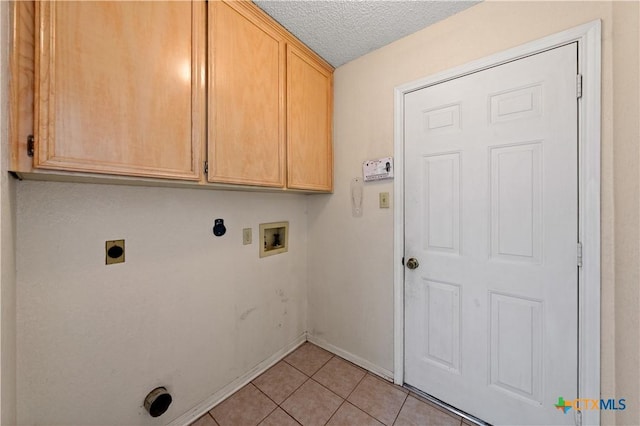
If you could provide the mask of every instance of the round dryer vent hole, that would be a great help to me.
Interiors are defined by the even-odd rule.
[[[158,387],[150,392],[147,396],[144,401],[144,407],[149,413],[152,417],[158,417],[165,413],[169,407],[172,401],[172,397],[171,396],[164,387]]]

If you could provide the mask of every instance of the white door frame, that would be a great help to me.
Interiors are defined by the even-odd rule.
[[[600,399],[600,191],[601,99],[601,21],[597,20],[490,56],[395,88],[394,154],[395,158],[394,203],[394,382],[399,385],[404,384],[404,267],[402,263],[404,250],[404,94],[470,74],[573,42],[578,42],[578,71],[583,77],[581,98],[578,107],[578,148],[579,174],[578,178],[579,204],[579,239],[583,246],[582,257],[582,266],[579,270],[578,331],[578,398]],[[599,410],[582,411],[582,425],[600,425]]]

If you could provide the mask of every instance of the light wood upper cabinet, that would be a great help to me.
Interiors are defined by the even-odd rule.
[[[14,27],[11,57],[10,170],[28,178],[62,180],[150,182],[149,178],[171,179],[161,185],[203,185],[211,187],[251,186],[324,192],[332,191],[332,68],[249,0],[184,1],[20,1],[12,2]],[[34,134],[32,146],[26,141]]]
[[[202,172],[201,160],[204,134],[205,5],[201,2],[55,2],[44,1],[35,3],[36,35],[35,78],[35,140],[34,167],[50,169],[191,180],[198,180]]]
[[[288,187],[294,189],[301,189],[323,191],[331,191],[333,186],[332,116],[332,71],[309,54],[289,44],[287,51],[287,133]]]
[[[209,182],[215,182],[270,186],[313,191],[332,191],[332,69],[249,1],[217,1],[209,3],[209,123],[208,140]]]
[[[250,3],[213,1],[208,3],[209,23],[208,151],[209,169],[208,178],[210,182],[231,183],[262,186],[285,187],[285,118],[284,101],[285,79],[285,42],[283,37]]]

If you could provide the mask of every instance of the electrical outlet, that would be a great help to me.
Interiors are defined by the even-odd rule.
[[[247,245],[252,244],[252,228],[244,228],[243,231],[243,245]]]
[[[120,240],[110,240],[105,242],[105,251],[106,257],[105,264],[110,265],[110,264],[123,263],[125,262],[125,243],[124,239]]]
[[[389,193],[387,192],[382,192],[380,193],[379,194],[379,207],[382,208],[389,208]]]

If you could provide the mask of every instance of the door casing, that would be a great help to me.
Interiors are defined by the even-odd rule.
[[[395,88],[394,153],[395,158],[394,207],[394,382],[401,386],[404,382],[404,268],[402,261],[404,250],[404,94],[496,66],[573,42],[578,42],[578,62],[579,72],[582,77],[582,94],[578,106],[578,144],[579,238],[582,245],[582,266],[578,272],[579,289],[578,312],[578,398],[600,398],[600,210],[601,96],[601,21],[597,20],[484,58]],[[599,410],[582,411],[582,424],[600,425]]]

